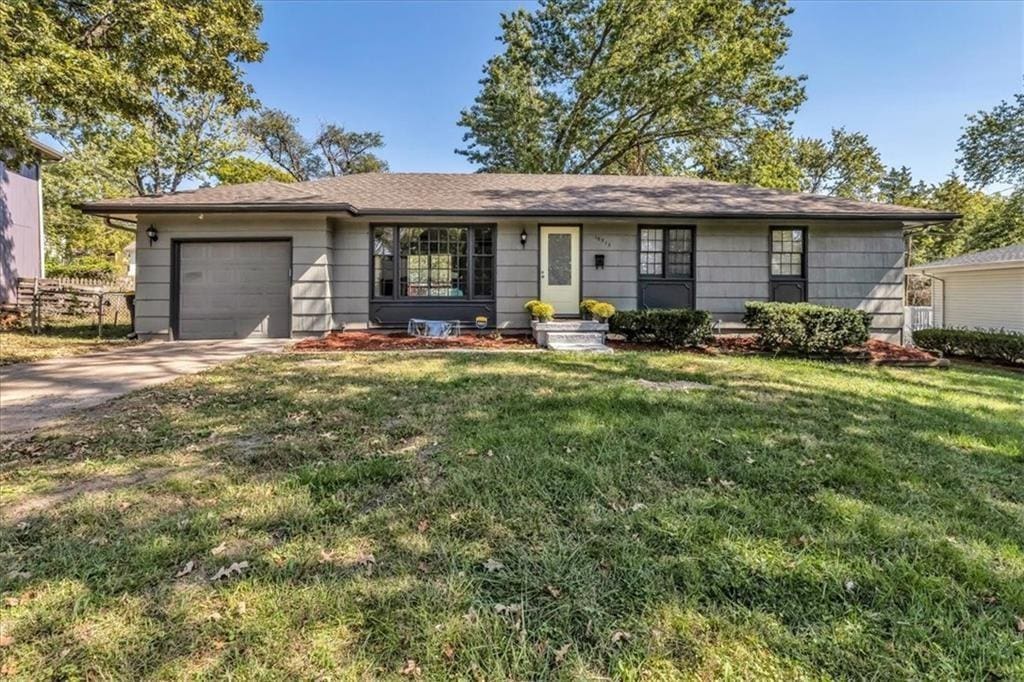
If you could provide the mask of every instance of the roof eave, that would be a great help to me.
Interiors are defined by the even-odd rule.
[[[951,213],[861,213],[764,211],[760,212],[738,211],[625,211],[528,209],[524,210],[489,209],[417,209],[375,208],[359,209],[347,203],[304,203],[300,205],[275,202],[240,204],[185,204],[163,205],[142,203],[131,205],[119,203],[93,202],[74,206],[85,213],[95,215],[174,214],[193,213],[255,213],[259,212],[282,213],[292,212],[301,213],[346,212],[354,216],[370,217],[383,216],[414,216],[479,217],[494,216],[517,217],[569,217],[580,218],[591,217],[693,219],[841,220],[880,220],[910,223],[926,221],[931,222],[945,222],[960,218],[959,214]]]
[[[1016,259],[989,263],[937,265],[922,264],[924,265],[907,267],[906,272],[913,274],[922,274],[959,272],[1004,269],[1018,267],[1024,267],[1024,260]]]

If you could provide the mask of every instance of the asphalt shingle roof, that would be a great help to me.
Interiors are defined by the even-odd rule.
[[[966,268],[972,266],[989,266],[1003,264],[1024,263],[1024,242],[1004,247],[966,254],[947,259],[914,266],[915,270],[947,268]]]
[[[326,178],[299,183],[266,182],[212,187],[164,195],[99,201],[83,205],[85,212],[103,214],[204,211],[312,211],[317,212],[346,211],[354,215],[419,214],[480,215],[681,216],[704,217],[801,217],[889,219],[913,221],[945,221],[958,215],[915,208],[754,187],[675,176],[632,176],[582,175],[378,173]]]

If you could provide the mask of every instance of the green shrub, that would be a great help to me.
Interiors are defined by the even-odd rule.
[[[1009,363],[1024,363],[1024,333],[1001,330],[972,330],[959,328],[925,329],[912,332],[914,344],[927,351],[940,352],[945,356],[956,355],[971,356],[976,358]]]
[[[700,345],[708,342],[712,338],[711,317],[707,311],[684,309],[657,309],[651,310],[618,311],[610,319],[610,332],[624,336],[629,342],[652,343],[674,348]]]
[[[531,308],[531,313],[538,321],[545,322],[552,320],[554,317],[555,312],[554,307],[550,304],[542,302],[536,302],[538,303]]]
[[[593,317],[602,321],[606,321],[615,315],[616,311],[615,307],[611,304],[606,302],[597,302],[591,307],[590,312]]]
[[[100,257],[92,256],[85,256],[71,263],[63,263],[47,262],[46,267],[47,277],[57,278],[100,279],[106,280],[115,278],[118,268],[114,262]]]
[[[871,316],[868,312],[853,309],[804,303],[747,302],[744,323],[757,332],[759,344],[767,350],[792,350],[802,354],[840,352],[845,347],[861,345],[868,340],[871,321]]]

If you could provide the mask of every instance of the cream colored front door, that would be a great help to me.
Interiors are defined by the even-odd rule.
[[[554,306],[557,315],[575,315],[579,314],[580,290],[580,228],[576,226],[540,226],[540,299]]]

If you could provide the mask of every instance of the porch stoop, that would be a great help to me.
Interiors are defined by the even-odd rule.
[[[609,328],[608,323],[584,320],[560,320],[549,322],[532,322],[533,334],[538,346],[554,350],[598,352],[612,352],[611,348],[605,345],[606,335]]]

